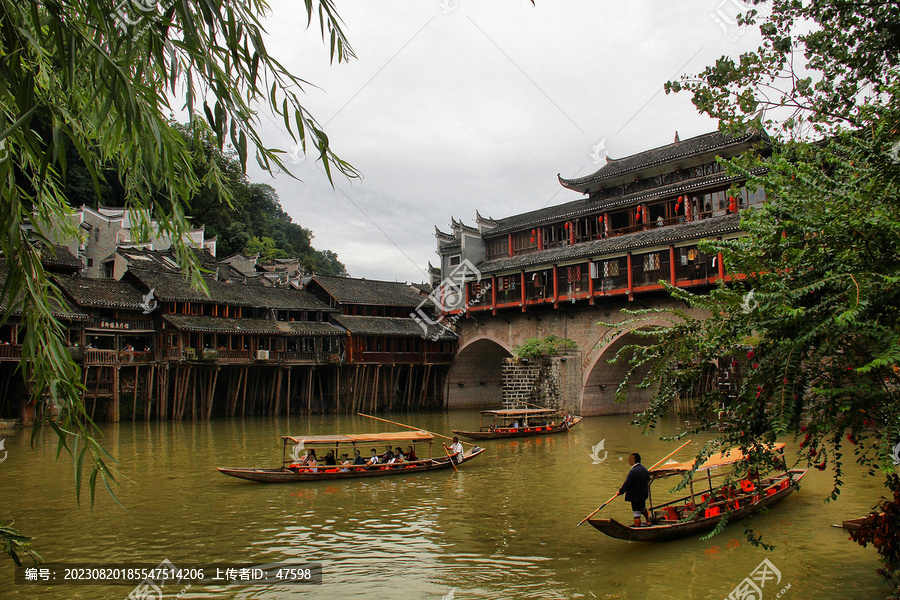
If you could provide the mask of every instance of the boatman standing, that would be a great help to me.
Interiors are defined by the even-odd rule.
[[[450,447],[451,454],[456,456],[456,461],[459,465],[463,462],[464,450],[462,445],[457,437],[453,437],[453,442]]]
[[[650,478],[649,471],[641,463],[641,456],[637,453],[631,453],[628,459],[630,465],[632,466],[623,485],[619,491],[619,494],[624,494],[626,501],[631,502],[634,520],[634,527],[640,527],[642,514],[646,519],[647,525],[651,525],[649,513],[646,508],[646,501],[649,495],[649,490]]]

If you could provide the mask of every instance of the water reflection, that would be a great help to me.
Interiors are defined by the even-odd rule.
[[[7,435],[8,460],[0,465],[0,515],[16,516],[16,526],[35,537],[35,547],[51,562],[157,563],[166,557],[177,565],[216,562],[262,564],[280,561],[322,561],[325,583],[315,588],[289,585],[192,587],[181,598],[341,598],[440,599],[453,590],[455,598],[724,598],[765,558],[769,558],[792,588],[783,597],[847,598],[884,598],[886,591],[875,573],[877,554],[847,541],[845,533],[829,525],[866,512],[882,493],[880,480],[864,478],[855,465],[849,467],[846,487],[837,503],[822,504],[831,486],[828,473],[810,472],[800,491],[751,524],[778,548],[773,554],[748,545],[738,524],[706,543],[691,538],[663,544],[628,543],[607,538],[589,526],[574,525],[617,491],[628,469],[624,456],[637,449],[650,464],[676,447],[628,426],[629,417],[586,418],[571,434],[481,443],[490,451],[459,470],[351,481],[277,485],[257,484],[221,476],[215,466],[277,466],[281,453],[280,435],[391,430],[390,426],[355,417],[320,416],[302,420],[272,419],[202,423],[141,423],[104,426],[104,443],[119,460],[120,486],[115,490],[127,509],[119,508],[100,490],[95,509],[75,507],[71,461],[53,461],[57,445],[50,434],[41,437],[32,451],[27,430]],[[7,562],[0,570],[0,594],[4,598],[125,598],[131,589],[122,586],[30,587],[15,585]],[[399,415],[395,419],[442,432],[478,424],[477,412]],[[627,521],[629,505],[616,499],[603,513]],[[591,450],[603,440],[607,458],[597,465]],[[685,459],[705,441],[697,437],[677,458]],[[662,426],[661,433],[674,433],[675,421]],[[764,599],[777,594],[766,587]]]

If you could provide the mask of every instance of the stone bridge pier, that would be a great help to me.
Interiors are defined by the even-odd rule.
[[[514,348],[530,338],[552,335],[573,340],[577,346],[569,352],[563,368],[563,408],[575,414],[589,416],[640,412],[647,407],[654,390],[630,387],[625,402],[615,403],[615,392],[628,370],[624,361],[609,363],[622,347],[643,341],[636,331],[644,328],[670,323],[670,312],[652,314],[635,318],[622,313],[623,308],[651,307],[667,311],[676,307],[676,303],[668,295],[660,294],[655,297],[641,296],[641,302],[615,301],[594,304],[560,304],[558,308],[530,308],[526,311],[504,311],[494,315],[487,312],[475,313],[458,321],[459,349],[447,380],[447,404],[449,408],[495,408],[501,406],[502,390],[501,377],[503,360],[511,356]],[[624,331],[619,332],[601,323],[614,324],[632,320]],[[685,304],[678,302],[677,309],[686,310]]]

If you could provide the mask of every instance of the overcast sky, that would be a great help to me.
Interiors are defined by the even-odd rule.
[[[425,281],[428,260],[436,264],[434,225],[448,232],[451,216],[473,225],[476,207],[483,216],[499,218],[582,197],[560,186],[555,175],[580,176],[597,170],[604,149],[614,159],[672,142],[677,129],[682,139],[714,130],[718,124],[696,112],[687,94],[665,95],[662,84],[667,80],[698,72],[724,54],[736,56],[759,43],[758,29],[740,29],[732,20],[743,5],[737,0],[537,0],[535,7],[527,0],[338,0],[337,4],[357,60],[332,66],[316,25],[307,30],[301,1],[272,0],[273,13],[266,21],[269,51],[293,72],[313,84],[306,89],[306,105],[325,128],[334,150],[363,173],[363,179],[351,181],[338,176],[333,190],[317,163],[293,152],[295,180],[282,173],[273,177],[250,164],[250,180],[272,184],[293,221],[313,230],[315,248],[335,250],[353,277],[406,281]],[[261,117],[266,144],[291,152],[293,143],[275,119]]]

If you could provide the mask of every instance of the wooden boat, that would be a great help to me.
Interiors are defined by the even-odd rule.
[[[741,488],[726,489],[721,486],[713,488],[712,478],[726,476],[710,474],[713,468],[735,463],[745,458],[741,450],[732,450],[728,452],[711,455],[694,473],[706,472],[709,485],[708,491],[695,493],[693,478],[690,483],[691,495],[659,505],[653,506],[651,495],[648,507],[654,525],[636,527],[623,524],[613,519],[588,519],[589,524],[606,534],[619,540],[661,542],[707,533],[717,526],[723,514],[727,514],[730,523],[780,503],[795,490],[808,469],[787,469],[768,476],[742,480],[738,484]],[[683,463],[669,463],[651,471],[651,487],[654,480],[675,475],[683,475],[693,469],[694,461]],[[785,444],[776,444],[771,450],[781,452]]]
[[[568,431],[583,419],[579,416],[573,416],[566,422],[562,413],[558,410],[533,408],[534,409],[506,409],[482,411],[480,429],[477,431],[453,430],[453,433],[472,439],[498,439],[513,438],[560,433]],[[485,418],[490,418],[490,423],[485,425]],[[512,427],[512,423],[518,423],[518,427]]]
[[[877,514],[871,514],[867,516],[842,521],[841,525],[833,525],[833,527],[842,528],[851,531],[858,530],[868,519],[878,518],[884,514],[882,512]]]
[[[445,452],[443,456],[431,457],[432,434],[422,431],[408,431],[382,433],[305,436],[283,436],[283,459],[281,468],[217,468],[222,474],[258,482],[299,482],[408,474],[426,471],[452,468],[451,459]],[[343,451],[352,457],[354,449],[359,449],[363,457],[367,459],[373,446],[380,452],[379,445],[412,446],[417,455],[427,442],[429,458],[407,462],[369,466],[328,466],[322,461],[326,450],[335,450],[335,456],[340,456]],[[322,452],[315,467],[299,465],[299,452],[314,448],[317,455]],[[463,453],[462,457],[453,456],[458,466],[482,453],[484,449],[475,447]]]

